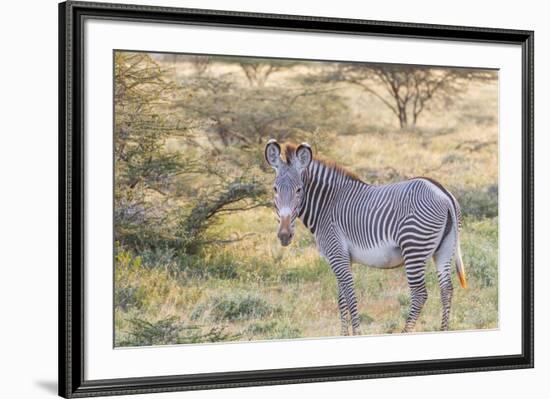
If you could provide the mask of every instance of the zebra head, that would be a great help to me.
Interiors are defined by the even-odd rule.
[[[311,148],[307,143],[303,143],[296,147],[289,145],[286,146],[285,161],[281,158],[281,148],[275,139],[271,139],[267,144],[265,150],[265,156],[267,163],[276,170],[276,176],[273,187],[274,193],[274,201],[278,219],[279,225],[277,236],[283,246],[289,245],[294,235],[295,220],[298,215],[304,191],[304,175],[302,172],[308,167],[311,162],[313,157]]]

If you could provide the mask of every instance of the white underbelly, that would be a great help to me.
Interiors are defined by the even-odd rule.
[[[403,260],[400,248],[396,245],[392,243],[383,243],[378,246],[373,248],[360,248],[352,245],[350,248],[350,252],[352,261],[365,265],[378,268],[391,268],[396,267],[402,264]]]

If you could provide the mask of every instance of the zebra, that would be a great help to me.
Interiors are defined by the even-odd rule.
[[[411,332],[427,299],[425,280],[426,262],[433,257],[437,270],[442,306],[441,330],[448,330],[453,287],[451,277],[451,261],[454,255],[456,269],[462,288],[467,287],[460,247],[459,234],[461,216],[459,204],[453,195],[435,180],[425,177],[420,177],[385,185],[371,185],[364,182],[356,175],[333,162],[313,156],[311,146],[304,142],[298,146],[289,143],[284,146],[284,161],[281,155],[281,145],[273,138],[266,144],[264,155],[268,164],[275,169],[276,175],[273,187],[275,208],[279,224],[277,235],[282,246],[289,246],[293,237],[297,217],[314,236],[320,255],[327,260],[336,278],[338,286],[338,303],[342,335],[349,335],[350,322],[353,335],[360,335],[360,321],[350,263],[355,262],[377,268],[388,269],[404,265],[410,293],[410,306],[403,332]]]

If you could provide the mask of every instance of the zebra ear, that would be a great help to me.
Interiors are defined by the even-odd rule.
[[[303,143],[298,146],[296,150],[296,154],[295,158],[298,169],[302,170],[308,167],[311,162],[313,158],[312,150],[308,143]]]
[[[280,156],[281,152],[281,148],[275,139],[270,139],[266,145],[264,153],[267,163],[275,169],[277,170],[280,165],[282,161]]]

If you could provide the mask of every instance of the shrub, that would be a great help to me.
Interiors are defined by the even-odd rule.
[[[271,320],[266,322],[255,322],[249,325],[245,332],[251,337],[249,338],[260,339],[287,339],[304,337],[300,328],[291,325],[286,322]]]
[[[180,326],[176,323],[175,318],[169,318],[155,322],[151,322],[137,318],[129,319],[130,325],[130,330],[128,333],[128,338],[119,344],[123,346],[163,345],[177,342],[180,330]]]
[[[149,321],[138,318],[129,319],[130,327],[127,337],[119,342],[119,346],[145,346],[175,344],[183,344],[205,342],[219,342],[237,339],[240,334],[232,334],[224,332],[224,327],[215,327],[208,329],[204,329],[198,325],[186,325],[180,322],[174,317],[167,318],[155,321]]]
[[[275,321],[268,321],[266,322],[255,322],[249,325],[246,331],[248,334],[255,335],[266,335],[273,332],[277,326],[277,322]]]
[[[281,308],[271,304],[264,299],[257,295],[248,293],[236,293],[232,294],[227,294],[215,297],[209,301],[197,304],[191,313],[190,317],[192,320],[205,319],[209,319],[216,322],[227,321],[237,321],[253,319],[259,319],[274,315],[280,312]]]
[[[143,304],[144,298],[144,292],[137,287],[131,286],[125,286],[121,287],[115,287],[115,307],[122,309],[124,312],[131,308],[141,308]]]
[[[176,251],[172,248],[168,248],[158,247],[154,249],[146,249],[140,252],[140,256],[142,264],[146,267],[150,268],[159,266],[166,267],[175,265],[177,260],[176,257]]]
[[[498,185],[494,184],[481,189],[460,189],[460,188],[451,190],[459,202],[461,209],[463,215],[477,217],[477,218],[486,217],[492,218],[498,216]]]
[[[192,321],[198,320],[204,315],[208,308],[208,304],[204,302],[197,304],[193,310],[192,311],[189,317]]]
[[[498,281],[498,229],[497,218],[480,220],[468,219],[464,222],[468,224],[468,234],[463,234],[461,238],[464,251],[463,259],[466,267],[466,273],[473,276],[479,286],[484,287],[491,287],[496,285]]]
[[[280,309],[270,304],[262,298],[253,294],[229,294],[224,296],[218,297],[212,301],[210,313],[212,319],[216,321],[228,320],[226,321],[245,320],[255,318],[262,318],[272,314],[277,313]]]
[[[276,329],[275,333],[270,336],[269,338],[274,339],[288,339],[299,338],[303,336],[303,335],[302,331],[298,328],[294,326],[291,326],[285,323],[280,326]]]

